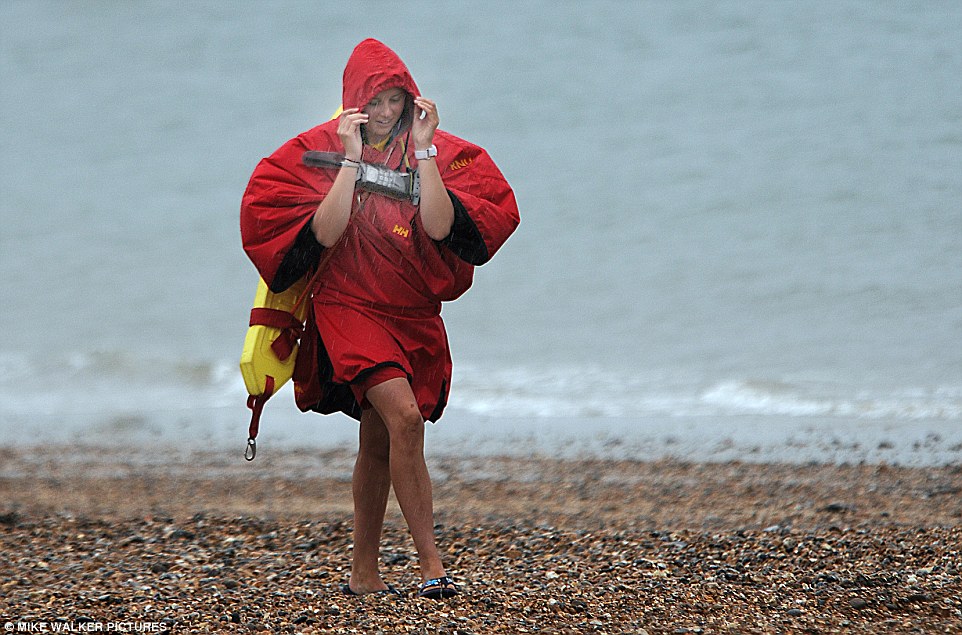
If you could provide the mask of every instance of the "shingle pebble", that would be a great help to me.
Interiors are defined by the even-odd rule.
[[[161,622],[178,632],[487,634],[492,633],[633,633],[638,634],[816,632],[876,633],[959,632],[962,621],[962,504],[955,498],[925,496],[925,492],[962,486],[962,470],[950,467],[924,469],[860,466],[703,465],[668,462],[644,463],[534,459],[447,459],[435,484],[437,532],[448,570],[465,592],[446,603],[416,599],[417,560],[402,518],[393,502],[386,521],[382,553],[384,579],[404,591],[403,597],[347,597],[338,590],[348,577],[351,540],[350,483],[342,478],[293,478],[276,468],[242,478],[165,474],[147,466],[122,480],[47,471],[49,478],[0,478],[0,594],[3,619],[19,620]],[[282,482],[287,496],[260,496]]]

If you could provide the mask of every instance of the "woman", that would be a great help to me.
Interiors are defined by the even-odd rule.
[[[298,135],[257,166],[242,201],[241,226],[245,250],[272,291],[281,291],[308,274],[311,302],[294,374],[296,402],[303,411],[345,412],[360,421],[359,448],[352,483],[355,510],[354,545],[350,578],[342,590],[355,595],[394,591],[378,573],[380,539],[389,491],[392,486],[418,552],[421,575],[420,596],[439,599],[455,596],[459,589],[446,572],[435,541],[431,482],[424,457],[424,421],[437,421],[445,406],[451,379],[451,359],[440,313],[441,302],[457,299],[472,283],[474,266],[486,263],[509,237],[520,221],[513,191],[483,149],[438,129],[439,119],[436,103],[423,97],[402,60],[384,44],[370,38],[357,45],[344,70],[341,117]],[[420,184],[420,199],[401,199],[362,189],[356,181],[362,160],[410,175],[416,170]],[[307,168],[301,160],[308,150],[336,151],[346,158],[338,169]]]

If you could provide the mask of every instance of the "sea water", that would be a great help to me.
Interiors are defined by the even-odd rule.
[[[429,3],[200,2],[78,3],[8,0],[0,4],[0,208],[0,438],[3,444],[71,443],[242,449],[249,417],[237,364],[257,277],[240,246],[239,200],[256,162],[290,137],[327,119],[339,104],[343,66],[355,43],[375,36],[394,48],[409,65],[423,94],[437,100],[443,128],[486,147],[515,189],[524,221],[494,260],[477,271],[474,289],[444,309],[456,365],[449,411],[428,438],[438,451],[569,451],[656,457],[784,458],[794,446],[818,460],[847,447],[845,458],[944,461],[962,460],[962,43],[962,5],[952,2],[535,2]],[[347,418],[297,414],[288,388],[268,404],[260,443],[317,446],[352,443],[357,429]]]

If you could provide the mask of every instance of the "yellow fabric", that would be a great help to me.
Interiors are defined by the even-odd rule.
[[[262,325],[255,325],[249,327],[244,343],[240,364],[240,369],[249,395],[263,395],[266,391],[267,376],[273,377],[274,388],[271,394],[275,394],[292,376],[297,355],[296,344],[288,360],[280,361],[271,347],[274,341],[281,333],[280,329]],[[292,313],[301,323],[305,319],[308,302],[306,298],[298,303],[302,294],[308,293],[306,276],[282,293],[272,293],[266,283],[260,278],[253,304],[255,308],[271,308]]]

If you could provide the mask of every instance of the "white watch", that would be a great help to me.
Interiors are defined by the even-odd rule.
[[[424,150],[415,150],[414,155],[415,159],[420,160],[424,160],[428,159],[432,157],[436,157],[438,153],[437,149],[435,145],[431,145],[430,147]]]

